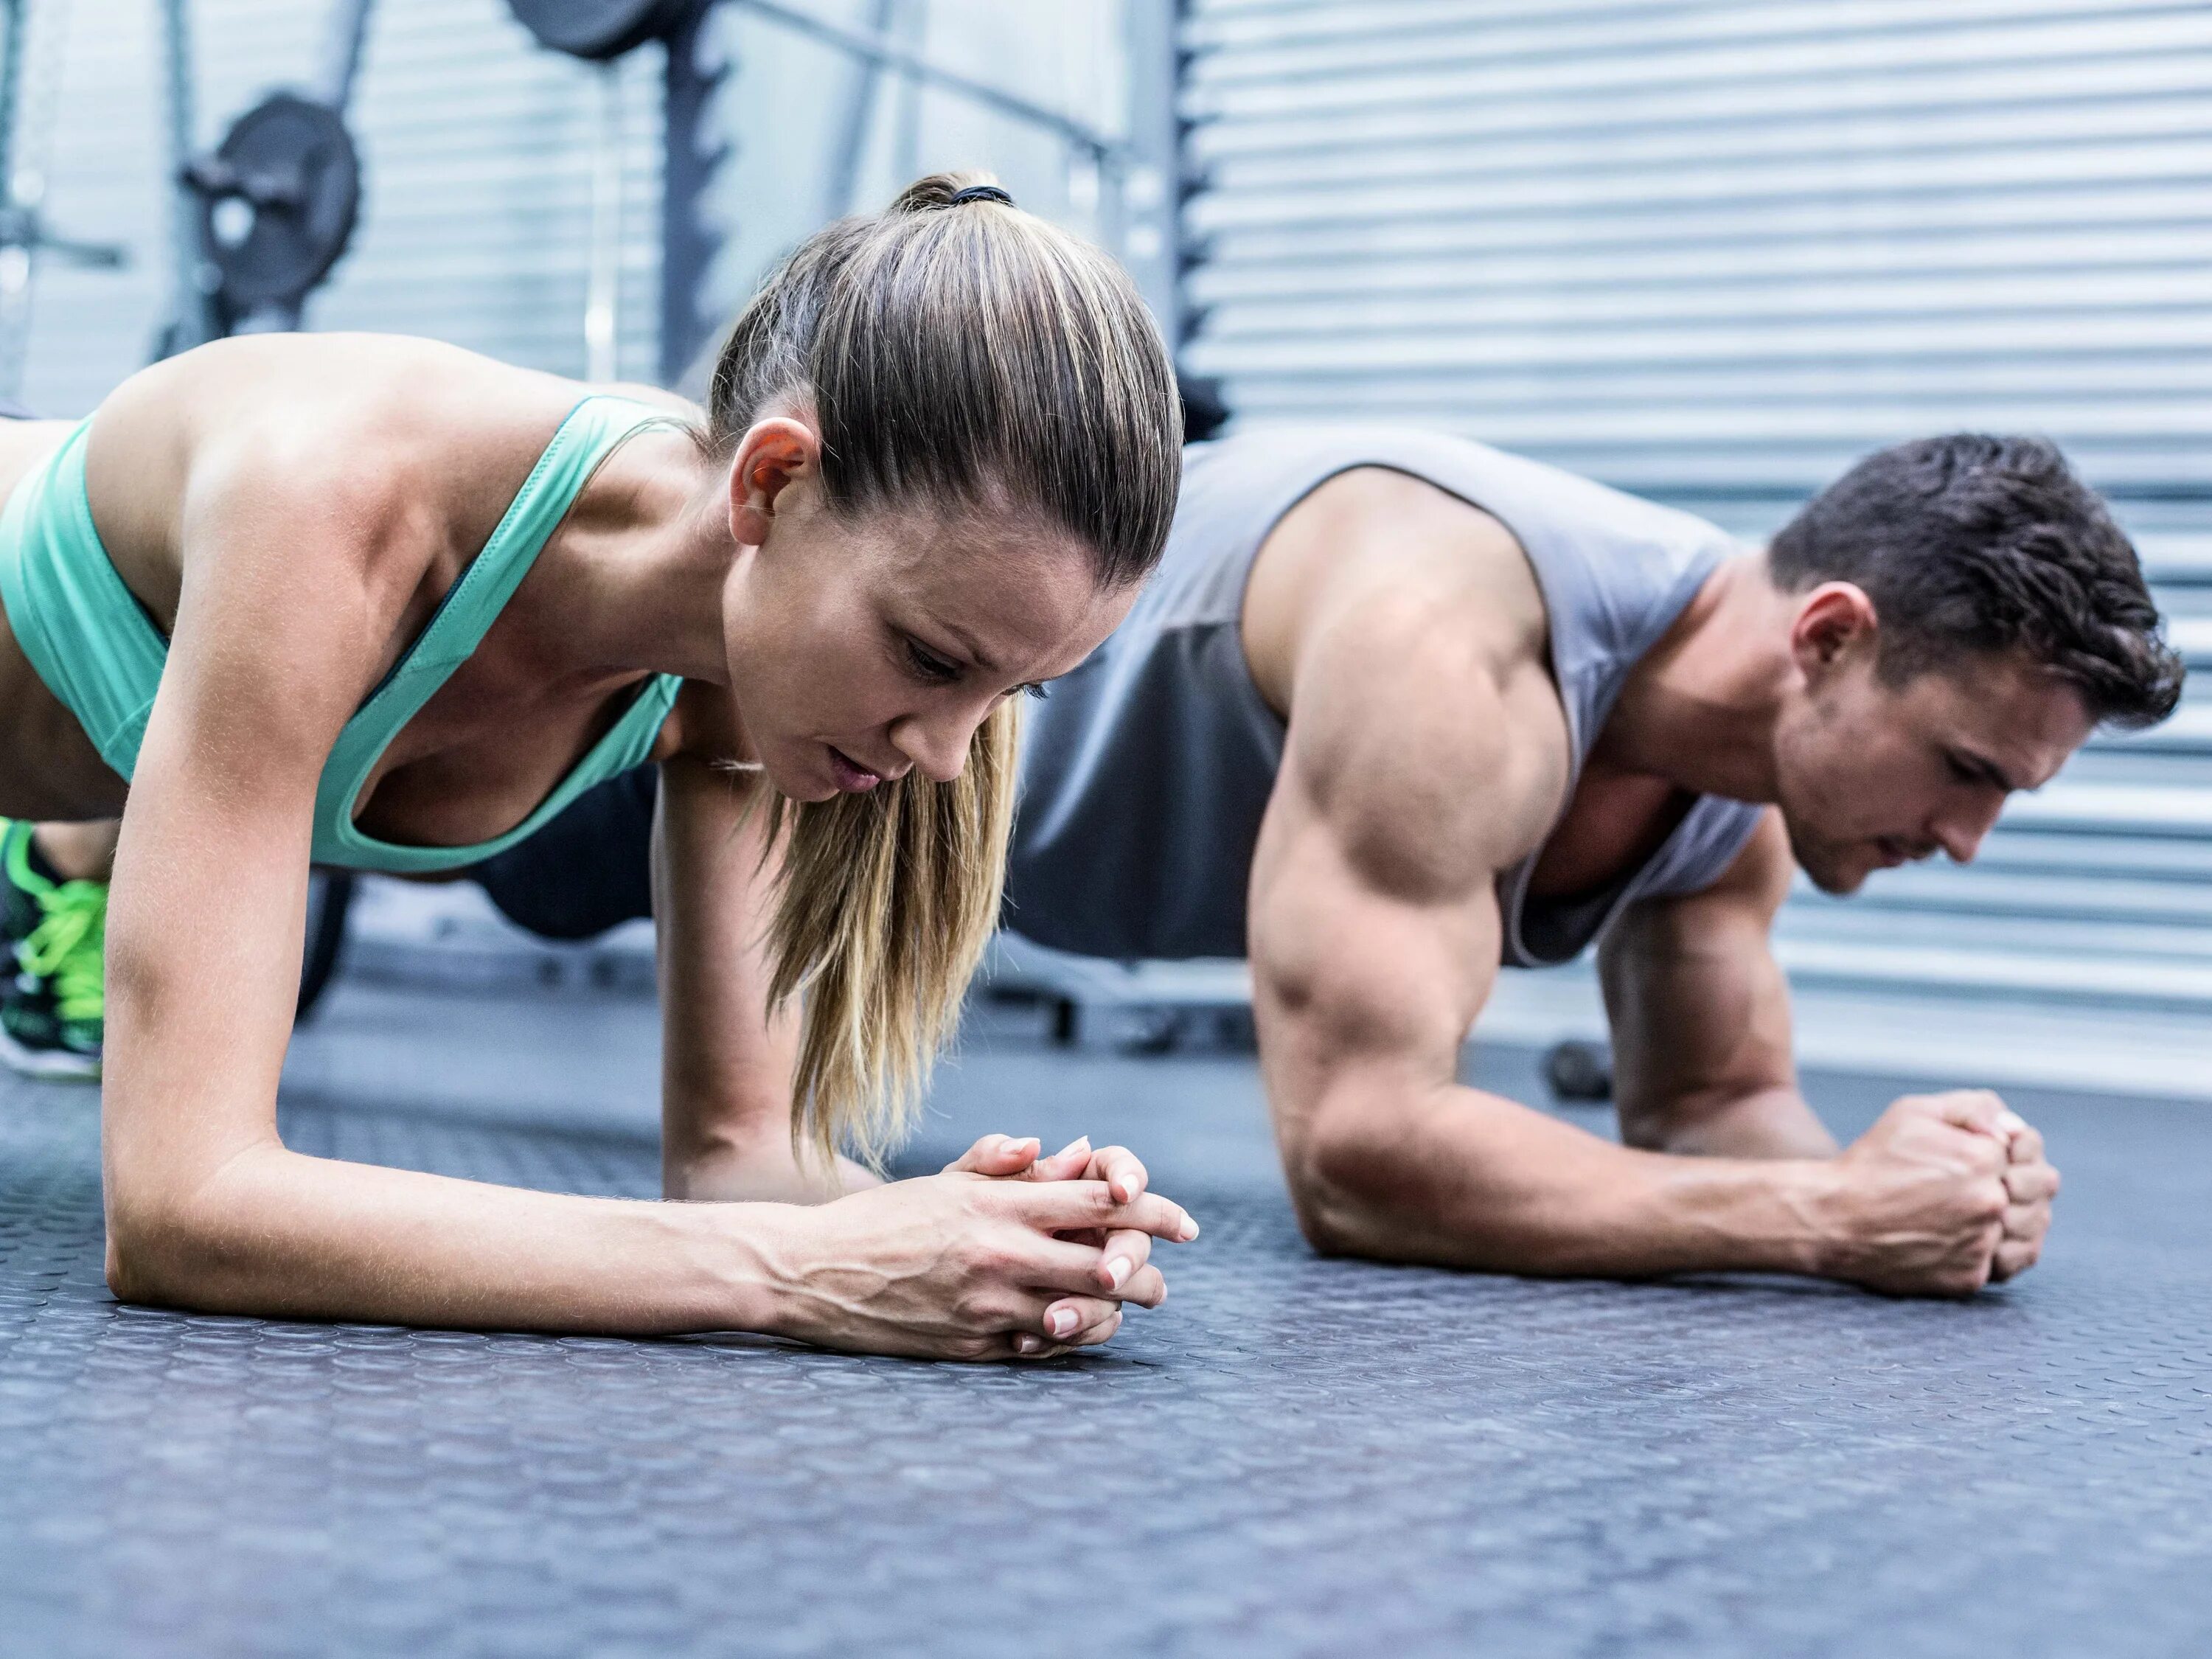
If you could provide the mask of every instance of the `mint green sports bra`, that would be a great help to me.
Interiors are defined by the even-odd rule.
[[[647,759],[681,684],[672,674],[648,678],[619,720],[520,825],[494,840],[470,847],[429,847],[384,842],[361,833],[352,819],[362,791],[391,741],[475,650],[599,465],[632,434],[653,426],[681,426],[675,417],[627,399],[599,395],[585,398],[566,417],[478,555],[447,593],[428,626],[342,729],[320,776],[314,811],[313,858],[317,863],[393,873],[423,873],[467,867],[533,835],[586,789]],[[21,480],[0,514],[0,605],[27,659],[46,684],[74,714],[108,766],[130,781],[167,656],[167,641],[118,574],[93,523],[83,475],[88,416],[48,460]]]

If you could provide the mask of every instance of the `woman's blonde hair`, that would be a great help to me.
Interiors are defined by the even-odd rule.
[[[822,490],[830,509],[853,517],[883,510],[1026,512],[1087,547],[1102,589],[1138,581],[1156,564],[1171,523],[1180,478],[1182,423],[1174,374],[1158,329],[1126,275],[1101,252],[977,187],[986,175],[937,174],[914,184],[881,216],[843,219],[817,233],[788,256],[738,318],[716,359],[707,399],[709,453],[726,457],[759,413],[778,399],[801,400],[820,428]],[[963,994],[998,919],[1015,791],[1018,713],[1009,701],[983,722],[959,778],[939,785],[916,772],[866,793],[812,804],[774,800],[767,845],[780,851],[771,999],[804,1005],[792,1133],[827,1158],[842,1147],[878,1166],[908,1130],[934,1056],[953,1031]]]

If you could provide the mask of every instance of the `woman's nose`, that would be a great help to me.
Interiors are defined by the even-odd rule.
[[[890,733],[893,744],[923,775],[936,783],[950,783],[961,775],[978,720],[968,718],[964,710],[945,709],[910,716],[894,724]]]

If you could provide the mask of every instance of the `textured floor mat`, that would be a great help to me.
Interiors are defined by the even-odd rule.
[[[861,1361],[744,1341],[575,1340],[198,1318],[117,1306],[100,1285],[94,1103],[87,1091],[0,1085],[0,1653],[46,1656],[875,1654],[2202,1654],[2212,1647],[2212,1112],[2146,1103],[2036,1102],[2069,1182],[2049,1262],[2017,1285],[1961,1305],[1904,1304],[1808,1283],[1547,1284],[1316,1261],[1298,1241],[1279,1191],[1243,1174],[1210,1194],[1197,1167],[1175,1188],[1207,1222],[1206,1237],[1170,1261],[1173,1298],[1098,1356],[1027,1370]],[[562,1189],[649,1194],[655,1153],[635,1132],[456,1121],[378,1110],[368,1086],[289,1107],[287,1137],[301,1149]],[[1188,1066],[1036,1054],[978,1058],[946,1085],[990,1107],[1045,1087],[1146,1092],[1145,1121],[1207,1107]],[[1827,1091],[1846,1120],[1871,1100],[1840,1084]],[[957,1099],[935,1139],[965,1139]]]

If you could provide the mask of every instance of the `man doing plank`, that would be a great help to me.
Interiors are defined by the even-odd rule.
[[[1125,623],[1032,717],[1010,889],[1012,925],[1045,945],[1119,958],[1249,954],[1262,1069],[1301,1224],[1322,1250],[1516,1273],[1621,1275],[1729,1269],[1802,1271],[1904,1293],[1962,1294],[2033,1264],[2058,1184],[2037,1133],[1984,1091],[1904,1098],[1841,1152],[1797,1090],[1785,988],[1768,936],[1796,864],[1827,892],[1850,893],[1875,870],[1934,854],[1970,860],[2011,790],[2043,785],[2101,721],[2144,726],[2172,711],[2181,678],[2130,544],[2053,448],[2036,440],[1958,435],[1876,453],[1816,500],[1762,553],[1692,518],[1478,445],[1419,432],[1261,429],[1188,450],[1182,502],[1162,570]],[[1456,1080],[1459,1048],[1505,966],[1560,963],[1595,942],[1614,1044],[1621,1146]]]

